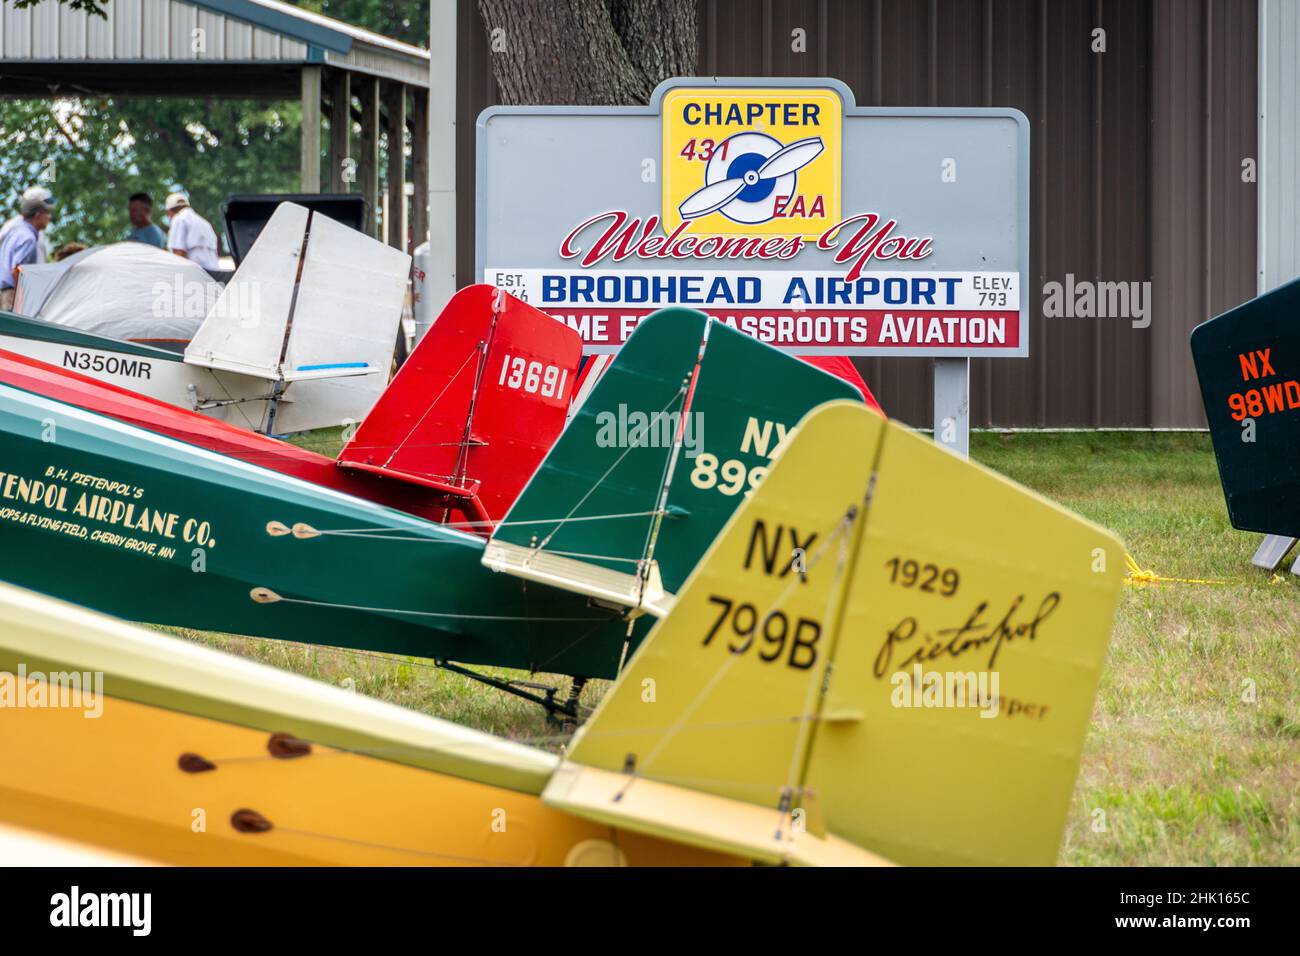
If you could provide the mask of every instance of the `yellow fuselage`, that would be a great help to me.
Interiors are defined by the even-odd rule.
[[[313,745],[304,756],[276,757],[268,751],[269,733],[109,696],[97,718],[76,707],[5,707],[0,716],[0,821],[160,863],[191,865],[504,865],[726,865],[742,860],[603,826],[545,806],[537,796],[357,753]],[[197,772],[180,769],[183,754],[187,766],[215,765]],[[237,813],[244,831],[233,825]]]

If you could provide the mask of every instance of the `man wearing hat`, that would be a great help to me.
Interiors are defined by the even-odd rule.
[[[217,235],[211,224],[191,208],[186,197],[178,193],[172,193],[165,200],[165,210],[169,220],[168,249],[179,256],[192,260],[206,270],[213,271],[219,269]]]
[[[20,267],[37,263],[39,240],[52,218],[53,204],[47,191],[44,197],[37,195],[24,198],[20,206],[20,221],[0,239],[0,309],[9,311],[13,309]]]
[[[34,186],[27,189],[22,195],[20,202],[33,198],[41,199],[48,203],[53,203],[52,193],[43,186]],[[44,263],[50,260],[50,251],[48,243],[48,238],[43,232],[38,239],[37,250],[37,263]],[[8,219],[0,229],[0,241],[23,222],[22,214],[17,214]]]

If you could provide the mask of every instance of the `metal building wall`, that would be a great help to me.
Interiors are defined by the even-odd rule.
[[[31,8],[18,9],[13,0],[0,1],[0,58],[15,60],[140,59],[166,61],[241,60],[304,60],[308,53],[306,43],[175,0],[111,0],[102,19],[57,3],[43,3]],[[204,51],[194,50],[194,29],[206,30]]]
[[[846,81],[860,105],[993,105],[1018,107],[1032,126],[1031,358],[974,361],[971,391],[973,425],[1199,427],[1204,423],[1186,340],[1192,326],[1255,292],[1256,184],[1241,181],[1241,162],[1256,157],[1257,0],[700,0],[700,75],[826,75]],[[461,108],[458,115],[459,277],[468,282],[473,270],[473,117],[496,99],[483,25],[471,2],[462,2]],[[1078,280],[1151,282],[1151,327],[1136,330],[1127,319],[1043,318],[1039,293],[1046,281],[1064,281],[1068,272]],[[919,426],[930,423],[932,379],[926,360],[874,359],[861,363],[867,379],[891,415]],[[1106,52],[1091,52],[1095,28],[1105,29]],[[796,30],[804,30],[805,52],[796,52]]]
[[[184,0],[114,0],[106,5],[104,19],[54,2],[19,9],[15,0],[0,0],[0,76],[10,82],[0,86],[0,96],[13,92],[15,72],[25,79],[44,63],[71,89],[95,90],[122,88],[125,75],[112,73],[123,67],[166,62],[171,92],[177,92],[178,76],[194,77],[189,65],[286,65],[279,73],[290,78],[295,96],[299,90],[297,71],[288,68],[309,61],[393,80],[418,88],[428,87],[428,52],[340,22],[327,27],[299,10],[284,14],[287,32],[256,26],[238,17],[235,7],[226,15]],[[293,27],[334,34],[345,46],[312,48]],[[235,95],[284,95],[283,86],[259,90],[258,81],[242,71]],[[203,95],[226,91],[227,84],[215,80]],[[269,73],[253,71],[255,78]]]

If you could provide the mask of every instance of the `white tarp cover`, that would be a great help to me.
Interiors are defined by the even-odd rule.
[[[102,247],[92,247],[73,254],[62,261],[25,265],[19,271],[17,294],[14,310],[19,314],[30,317],[36,317],[47,298],[70,268],[80,260],[99,251]]]
[[[123,242],[86,250],[60,262],[24,267],[20,273],[19,313],[51,323],[109,337],[140,342],[187,342],[193,337],[221,291],[221,285],[197,264],[141,242]]]

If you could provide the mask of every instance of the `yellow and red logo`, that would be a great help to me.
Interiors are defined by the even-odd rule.
[[[683,221],[691,221],[702,234],[731,235],[800,236],[814,240],[840,221],[842,100],[833,89],[756,89],[674,88],[665,93],[662,105],[663,227],[670,235]]]

